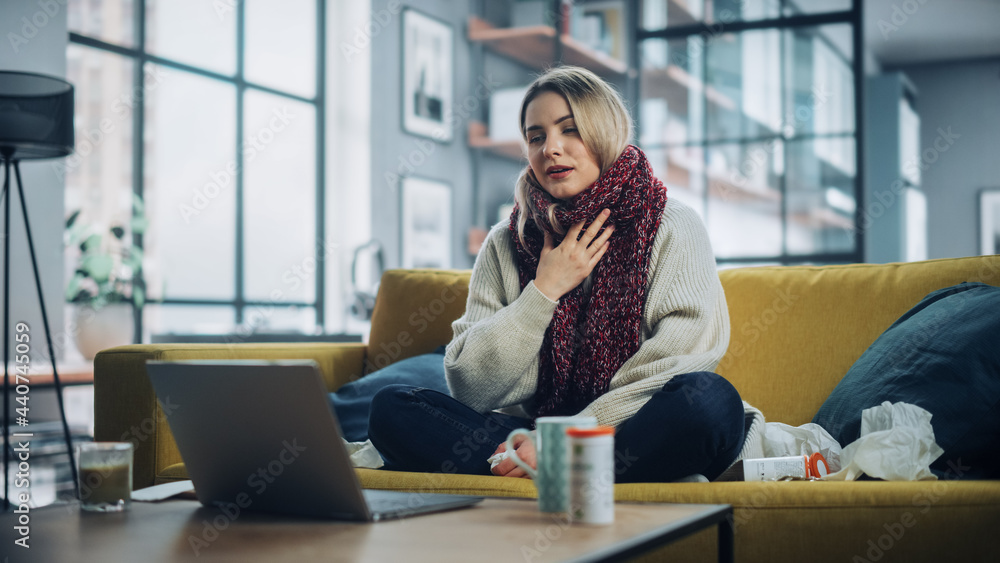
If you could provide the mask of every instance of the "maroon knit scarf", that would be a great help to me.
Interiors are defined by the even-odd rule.
[[[641,324],[645,300],[648,265],[652,246],[667,199],[665,186],[653,176],[650,164],[640,149],[630,144],[602,176],[587,190],[577,195],[556,211],[555,217],[565,229],[583,220],[591,223],[604,208],[612,210],[604,226],[615,225],[608,250],[596,266],[589,298],[585,296],[581,284],[562,297],[544,337],[541,349],[537,389],[533,404],[537,416],[570,415],[576,414],[608,390],[612,376],[639,349]],[[544,238],[536,223],[529,218],[525,226],[525,245],[521,244],[517,234],[518,215],[522,211],[516,206],[512,214],[509,227],[517,249],[519,278],[522,290],[535,278]],[[556,201],[536,186],[531,192],[532,201],[543,214]],[[542,219],[557,246],[563,239]]]

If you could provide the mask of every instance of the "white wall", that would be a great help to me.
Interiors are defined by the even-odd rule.
[[[20,164],[33,241],[42,285],[46,311],[53,339],[63,332],[64,302],[63,294],[64,284],[63,258],[64,182],[56,173],[51,161],[26,161]],[[66,72],[67,20],[65,3],[54,0],[2,0],[0,4],[0,69],[33,72],[65,78]],[[6,328],[12,339],[15,322],[24,321],[31,327],[32,363],[41,365],[48,357],[41,314],[21,211],[20,197],[16,196],[11,201],[10,325]],[[0,205],[0,229],[3,222],[2,205]],[[0,295],[3,290],[3,277],[0,273]],[[16,193],[12,169],[11,189]],[[63,356],[57,349],[56,357]]]
[[[978,230],[978,191],[985,187],[1000,188],[1000,159],[997,154],[1000,143],[1000,59],[984,60],[909,66],[898,68],[906,73],[918,90],[917,108],[921,121],[921,148],[922,185],[927,197],[928,241],[928,259],[979,255]]]
[[[332,243],[326,258],[326,332],[369,334],[368,324],[350,317],[347,313],[353,291],[350,268],[354,249],[372,239],[371,161],[372,45],[386,30],[387,23],[397,16],[383,12],[377,18],[369,0],[347,2],[332,2],[327,4],[327,56],[326,175],[326,236]],[[374,284],[373,280],[359,280],[359,283]]]

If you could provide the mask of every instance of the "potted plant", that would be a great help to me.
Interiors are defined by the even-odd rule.
[[[145,232],[144,204],[138,195],[133,194],[129,225],[115,223],[107,225],[97,223],[85,224],[80,220],[81,210],[74,211],[65,222],[65,242],[67,247],[78,249],[75,270],[66,288],[66,299],[76,305],[75,320],[73,330],[78,349],[85,358],[92,359],[100,350],[133,342],[134,333],[133,308],[141,309],[145,301],[145,283],[142,276],[143,251],[132,243],[132,235]]]

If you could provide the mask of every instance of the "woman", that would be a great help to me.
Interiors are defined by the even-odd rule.
[[[738,459],[763,456],[760,441],[764,417],[745,402],[728,382],[712,372],[727,348],[729,336],[727,307],[705,228],[691,209],[669,197],[641,151],[628,143],[632,135],[631,119],[616,91],[587,69],[560,66],[542,75],[530,86],[521,105],[520,118],[529,164],[517,182],[513,216],[491,230],[475,263],[465,315],[453,324],[454,336],[446,351],[445,368],[450,394],[400,384],[382,389],[373,399],[369,435],[390,469],[526,476],[509,458],[492,469],[486,459],[504,450],[503,442],[512,428],[529,427],[538,416],[596,416],[598,424],[616,426],[616,478],[617,482],[670,481],[698,474],[714,480]],[[515,443],[520,458],[535,465],[531,441]]]

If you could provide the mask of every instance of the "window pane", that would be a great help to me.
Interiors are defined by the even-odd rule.
[[[143,342],[149,342],[151,334],[166,334],[170,333],[189,334],[227,334],[233,332],[235,325],[234,307],[230,306],[184,305],[168,305],[149,304],[143,308],[144,327],[148,334],[144,336]]]
[[[790,254],[801,254],[835,252],[851,252],[854,248],[855,177],[854,159],[855,143],[853,137],[827,138],[788,142],[787,215],[788,232],[787,249]]]
[[[646,29],[660,29],[687,25],[706,24],[706,32],[711,33],[722,25],[729,23],[744,21],[752,21],[806,14],[817,14],[851,10],[851,0],[783,0],[715,0],[642,0],[641,26]]]
[[[665,144],[673,145],[699,141],[703,138],[705,95],[702,77],[702,58],[704,50],[699,38],[676,40],[648,40],[642,43],[642,62],[640,116],[641,144],[645,147],[657,146]],[[712,90],[707,95],[714,103],[718,103],[717,91]]]
[[[850,26],[837,24],[815,28],[807,28],[786,31],[785,43],[787,67],[786,103],[784,129],[785,136],[836,133],[851,133],[855,131],[854,82],[850,45]]]
[[[646,154],[653,168],[654,175],[663,182],[666,187],[669,198],[676,198],[694,209],[704,220],[704,189],[705,179],[703,161],[703,149],[699,147],[682,147],[646,149]]]
[[[282,2],[257,1],[245,3],[246,15],[245,72],[247,81],[310,97],[315,94],[316,54],[316,0],[286,0]]]
[[[66,4],[69,31],[108,42],[128,46],[134,46],[134,13],[135,7],[134,0],[70,0],[67,4],[64,0],[59,4]]]
[[[128,221],[132,203],[132,135],[134,98],[132,94],[133,63],[131,59],[70,43],[67,48],[67,78],[75,87],[74,125],[76,134],[75,152],[62,161],[66,172],[65,206],[67,215],[79,209],[84,210],[79,220],[89,223],[102,223],[110,228],[112,221]],[[74,269],[66,269],[70,275]]]
[[[708,86],[706,93],[708,127],[707,138],[713,140],[735,140],[759,138],[776,134],[781,129],[781,87],[780,32],[773,30],[763,30],[721,36],[709,43],[707,48]]]
[[[781,0],[644,0],[642,3],[641,26],[646,29],[658,29],[703,23],[716,25],[741,21],[752,21],[780,17]],[[714,28],[706,28],[709,33]],[[851,0],[836,0],[842,2]]]
[[[147,256],[162,268],[166,298],[234,298],[235,246],[235,88],[230,84],[154,65],[147,65],[148,75],[156,77],[157,85],[146,92],[145,169],[145,190],[150,228],[144,241]]]
[[[783,173],[783,145],[779,140],[766,143],[726,144],[709,147],[708,156],[709,198],[707,210],[708,227],[714,251],[719,258],[757,256],[779,256],[782,251],[782,235],[780,177]]]
[[[209,2],[202,0],[146,0],[146,34],[147,50],[153,54],[187,64],[229,75],[235,74],[236,60],[236,1]]]
[[[317,242],[316,238],[315,115],[314,106],[248,89],[245,98],[244,162],[245,178],[245,278],[247,298],[253,300],[288,301],[311,301],[315,299],[315,282]]]
[[[317,332],[315,307],[284,306],[278,303],[271,305],[245,307],[243,327],[237,329],[236,334],[244,335],[270,333],[285,333],[292,332],[310,334]]]
[[[846,11],[851,9],[851,0],[785,0],[784,14],[787,16],[794,15],[824,13],[839,11]]]

